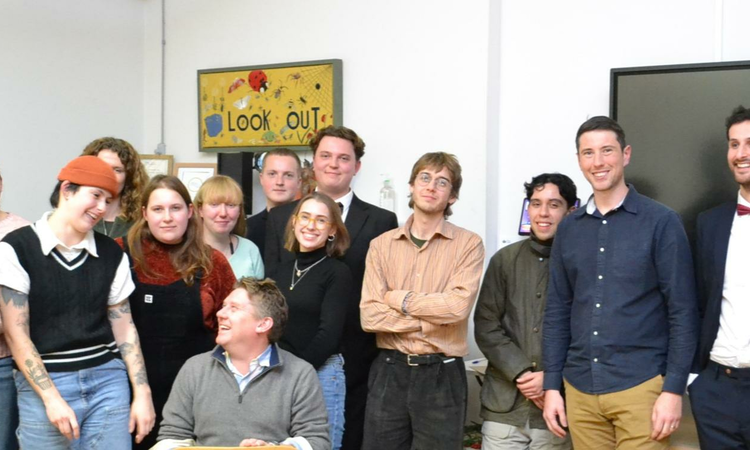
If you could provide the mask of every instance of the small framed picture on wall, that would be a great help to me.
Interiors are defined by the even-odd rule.
[[[174,175],[179,178],[186,187],[191,196],[191,199],[193,199],[205,180],[213,176],[217,173],[217,164],[205,163],[176,163],[174,166]]]
[[[174,160],[172,155],[139,155],[142,163],[148,175],[149,179],[157,175],[170,175],[173,171]]]

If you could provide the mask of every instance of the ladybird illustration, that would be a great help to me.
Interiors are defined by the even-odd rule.
[[[268,79],[266,74],[261,70],[256,70],[249,73],[248,78],[248,82],[250,86],[254,91],[261,92],[265,92],[268,86]]]

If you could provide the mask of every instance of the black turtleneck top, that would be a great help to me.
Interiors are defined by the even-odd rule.
[[[331,356],[340,352],[341,342],[348,306],[353,294],[353,279],[349,268],[342,262],[334,258],[326,257],[326,249],[323,248],[307,253],[296,252],[297,269],[303,270],[311,266],[325,257],[325,259],[310,269],[301,279],[295,275],[294,289],[290,289],[293,275],[295,261],[290,261],[279,265],[274,273],[268,275],[275,281],[286,299],[289,310],[289,317],[284,334],[279,343],[280,347],[307,361],[317,369]]]

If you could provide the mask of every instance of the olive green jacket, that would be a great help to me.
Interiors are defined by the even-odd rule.
[[[514,380],[526,370],[542,371],[542,324],[547,292],[549,255],[552,241],[543,243],[531,239],[527,239],[502,248],[491,259],[479,295],[474,319],[475,325],[475,340],[489,362],[481,393],[481,415],[484,419],[524,428],[527,419],[531,428],[546,429],[541,410],[523,396],[517,388]]]

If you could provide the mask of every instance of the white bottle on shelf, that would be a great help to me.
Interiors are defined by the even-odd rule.
[[[396,196],[395,190],[391,184],[391,180],[385,177],[383,186],[380,191],[380,196],[379,203],[380,207],[388,210],[395,213],[396,211],[396,204],[395,206]]]

